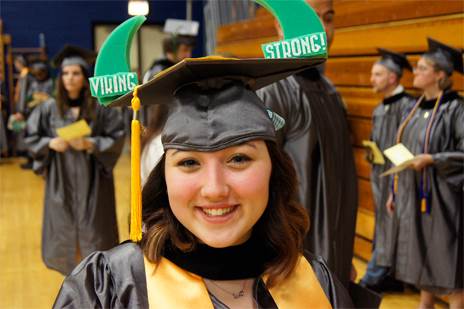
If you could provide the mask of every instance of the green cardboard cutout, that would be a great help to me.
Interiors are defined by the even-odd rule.
[[[265,58],[302,58],[318,56],[327,57],[327,41],[324,28],[317,14],[305,0],[293,0],[289,1],[279,0],[254,0],[264,7],[274,15],[278,21],[282,29],[284,36],[284,40],[265,44],[262,45],[262,50]]]
[[[93,96],[98,98],[100,104],[107,105],[120,96],[125,94],[133,89],[138,83],[137,74],[130,71],[130,48],[133,37],[137,31],[146,19],[145,16],[136,16],[129,19],[114,29],[105,41],[101,48],[96,61],[95,72],[94,77],[89,79],[90,81],[91,92]]]
[[[316,13],[304,0],[254,0],[263,6],[277,18],[284,34],[284,40],[261,45],[265,58],[290,58],[327,57],[327,43],[325,31]],[[131,91],[138,83],[137,74],[130,71],[130,46],[135,33],[146,19],[144,16],[136,16],[129,19],[116,28],[108,37],[102,46],[96,61],[94,78],[90,78],[91,94],[99,100],[100,104],[107,106],[115,99]]]

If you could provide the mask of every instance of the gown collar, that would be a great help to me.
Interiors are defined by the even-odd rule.
[[[402,91],[402,92],[396,94],[390,97],[383,99],[383,105],[388,105],[394,103],[398,101],[404,97],[407,96],[406,92]]]
[[[185,253],[170,243],[166,245],[164,256],[173,263],[187,271],[205,278],[215,280],[236,280],[248,278],[255,278],[261,276],[265,269],[266,264],[272,260],[276,255],[272,249],[264,244],[266,243],[253,234],[248,241],[240,245],[223,248],[213,248],[203,244],[199,244],[191,251]]]
[[[459,96],[457,92],[452,90],[449,90],[444,93],[441,99],[441,105],[445,104],[454,100],[458,98]],[[429,100],[424,100],[420,103],[419,107],[423,109],[433,109],[435,105],[437,98],[433,98]]]

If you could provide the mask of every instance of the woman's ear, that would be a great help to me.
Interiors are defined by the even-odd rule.
[[[445,79],[447,76],[445,72],[446,71],[441,70],[437,70],[439,71],[436,71],[436,76],[438,81]]]

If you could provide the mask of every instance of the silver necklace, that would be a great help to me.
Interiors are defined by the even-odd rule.
[[[233,296],[234,299],[237,299],[242,297],[246,294],[245,293],[244,291],[246,286],[247,281],[246,278],[243,282],[241,290],[240,290],[236,292],[231,292],[217,284],[217,283],[211,280],[207,280],[217,287],[223,291],[227,293],[232,296]]]

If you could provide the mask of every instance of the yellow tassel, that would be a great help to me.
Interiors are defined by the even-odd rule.
[[[130,239],[134,242],[139,242],[142,237],[142,216],[141,193],[140,164],[140,123],[137,119],[137,113],[140,108],[140,100],[138,97],[138,86],[135,86],[133,93],[133,97],[131,103],[133,111],[133,119],[131,125],[131,214],[130,235]]]
[[[422,213],[426,213],[427,209],[427,200],[426,198],[422,198],[421,201],[421,211]]]
[[[395,194],[398,192],[398,177],[399,177],[396,173],[394,176],[393,190]]]

